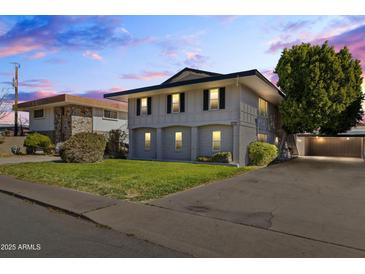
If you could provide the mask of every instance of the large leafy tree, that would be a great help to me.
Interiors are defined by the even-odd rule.
[[[352,55],[346,47],[337,52],[325,42],[322,46],[305,43],[296,45],[289,49],[284,49],[275,70],[279,77],[279,80],[277,84],[286,95],[279,108],[281,114],[284,131],[289,134],[293,134],[303,132],[313,132],[317,130],[325,134],[335,134],[346,131],[356,124],[361,118],[363,114],[361,103],[363,96],[361,89],[362,79],[362,73],[360,61],[352,58]]]

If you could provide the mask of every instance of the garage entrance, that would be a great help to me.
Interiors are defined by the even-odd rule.
[[[306,156],[322,156],[345,157],[351,157],[362,158],[363,150],[363,137],[330,137],[312,136],[310,137],[305,137],[301,138],[301,142],[305,141],[304,142],[304,149],[303,154]]]

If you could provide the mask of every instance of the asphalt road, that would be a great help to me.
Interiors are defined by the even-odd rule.
[[[88,221],[45,207],[0,192],[0,257],[185,257],[188,255],[177,252],[112,230],[98,226]]]

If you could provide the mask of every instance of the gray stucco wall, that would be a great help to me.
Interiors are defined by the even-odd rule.
[[[189,161],[191,158],[191,129],[188,127],[168,127],[162,129],[162,146],[163,144],[162,155],[163,159],[176,160],[185,160]],[[175,132],[182,132],[182,149],[179,151],[175,151]]]
[[[226,152],[233,152],[233,135],[232,126],[222,125],[209,125],[203,126],[198,128],[198,156],[211,156],[218,151],[213,151],[212,146],[212,131],[221,131],[221,150],[219,151]]]

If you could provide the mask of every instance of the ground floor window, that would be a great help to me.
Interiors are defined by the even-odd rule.
[[[44,109],[36,109],[38,110],[34,110],[33,117],[36,118],[43,118],[44,116]]]
[[[151,148],[151,133],[149,132],[145,132],[144,145],[144,149],[146,150],[150,150]]]
[[[105,108],[104,112],[103,116],[105,117],[103,118],[111,119],[115,119],[115,121],[118,117],[118,115],[117,111],[107,110]]]
[[[257,140],[260,142],[267,142],[267,134],[263,134],[259,133],[258,135],[257,133]]]
[[[219,151],[221,148],[221,131],[213,131],[212,134],[212,150],[215,151]]]
[[[176,151],[180,151],[182,148],[182,132],[175,132],[175,149]]]

